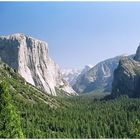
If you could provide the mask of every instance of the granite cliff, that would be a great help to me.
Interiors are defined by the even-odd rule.
[[[77,94],[75,92],[70,86],[62,77],[62,75],[59,69],[59,66],[49,57],[48,52],[48,45],[47,43],[23,34],[12,34],[14,35],[4,36],[0,36],[0,59],[14,69],[17,70],[20,75],[28,82],[42,90],[48,93],[53,95],[57,95],[56,90],[56,88],[65,92],[69,95],[73,95]]]
[[[122,95],[126,95],[130,97],[140,97],[140,46],[139,46],[134,57],[134,59],[132,59],[125,57],[121,59],[118,66],[115,70],[114,73],[114,77],[112,87],[112,91],[111,95],[113,98]]]

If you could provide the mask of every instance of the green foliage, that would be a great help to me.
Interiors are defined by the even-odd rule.
[[[23,138],[23,134],[22,132],[20,118],[18,114],[17,115],[16,110],[11,101],[11,96],[10,96],[7,84],[4,82],[3,81],[0,85],[0,138]]]
[[[140,138],[140,120],[137,119],[134,123],[135,124],[135,128],[132,124],[131,133],[131,137],[134,138]]]
[[[41,102],[34,104],[26,104],[23,102],[19,102],[19,100],[15,103],[21,112],[22,120],[21,128],[22,127],[24,133],[26,138],[139,138],[139,126],[136,122],[140,117],[140,99],[131,99],[127,97],[123,96],[117,99],[113,100],[106,101],[92,98],[90,97],[83,96],[79,97],[73,97],[60,99],[62,103],[66,103],[69,105],[61,106],[55,109],[47,106]]]

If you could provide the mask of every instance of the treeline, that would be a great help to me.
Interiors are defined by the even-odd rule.
[[[21,100],[16,96],[12,96],[12,101],[11,99],[5,85],[0,85],[0,98],[1,102],[0,109],[1,110],[0,117],[1,118],[0,123],[0,137],[3,138],[24,138],[22,137],[29,138],[140,138],[140,99],[136,99],[128,98],[127,96],[123,96],[114,100],[105,101],[105,100],[100,101],[99,99],[95,99],[90,97],[76,97],[66,98],[61,100],[65,106],[61,107],[55,109],[50,107],[41,101],[37,103],[31,102],[28,103]],[[11,129],[13,133],[8,134]],[[7,117],[9,119],[3,119]]]

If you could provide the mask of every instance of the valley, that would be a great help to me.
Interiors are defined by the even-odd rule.
[[[1,101],[0,106],[0,138],[81,138],[140,138],[140,92],[139,88],[140,84],[140,64],[139,60],[140,54],[140,45],[137,49],[136,54],[127,56],[119,56],[105,60],[92,67],[87,66],[82,70],[73,70],[61,72],[58,65],[49,57],[47,43],[23,34],[14,34],[12,35],[0,37],[0,97]]]
[[[55,0],[47,1],[4,1],[0,1],[0,85],[0,139],[140,139],[140,42],[140,2],[100,1],[54,1]]]
[[[26,138],[139,138],[139,134],[140,120],[139,122],[140,114],[139,112],[140,108],[140,99],[134,98],[136,99],[129,98],[125,96],[120,97],[114,100],[100,100],[100,98],[93,96],[79,96],[75,97],[64,97],[66,98],[55,97],[61,104],[60,106],[54,109],[39,101],[37,104],[25,104],[25,102],[16,102],[14,103],[20,113],[21,119],[21,125],[23,133]]]

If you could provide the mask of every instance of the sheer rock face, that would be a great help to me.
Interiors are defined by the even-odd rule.
[[[112,91],[111,96],[114,98],[120,95],[128,95],[130,97],[140,97],[140,46],[138,46],[138,48],[134,57],[134,59],[130,59],[126,57],[125,57],[122,59],[121,59],[117,68],[114,72],[114,78],[112,86]]]
[[[0,39],[0,57],[2,61],[3,61],[13,68],[17,70],[18,70],[19,74],[28,82],[35,86],[36,86],[42,90],[43,90],[50,94],[55,95],[56,95],[56,91],[55,88],[58,88],[63,90],[67,92],[67,94],[76,94],[74,90],[69,86],[67,82],[63,80],[58,65],[56,65],[52,59],[48,56],[48,45],[47,43],[33,38],[29,36],[26,36],[22,34],[16,34],[12,35],[6,36],[1,36]]]
[[[112,86],[112,97],[116,97],[120,95],[128,95],[130,97],[140,97],[140,63],[136,61],[125,57],[126,58],[121,59],[117,68],[114,72],[114,78]]]

